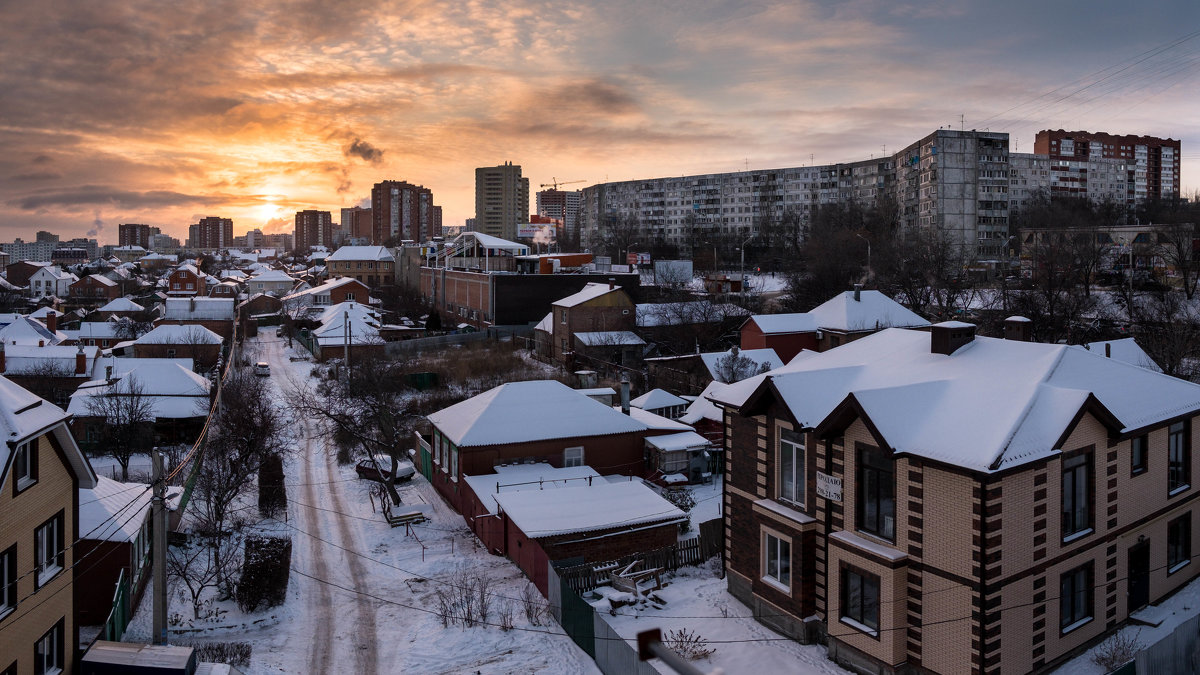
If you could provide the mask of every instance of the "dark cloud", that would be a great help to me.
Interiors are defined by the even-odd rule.
[[[373,165],[378,165],[382,162],[384,151],[375,147],[366,141],[356,137],[343,151],[346,157],[357,157],[364,160]]]
[[[51,191],[43,191],[15,199],[8,202],[12,206],[31,211],[51,207],[64,207],[101,204],[119,206],[125,208],[167,207],[194,204],[214,204],[226,201],[223,197],[184,194],[177,192],[160,190],[139,192],[119,189],[108,186],[86,185],[70,189]]]
[[[37,164],[41,164],[50,163],[53,159],[45,154],[41,154],[32,159],[32,163]]]
[[[54,172],[34,172],[30,173],[20,174],[10,176],[8,180],[17,181],[37,181],[52,180],[62,178],[62,175]]]

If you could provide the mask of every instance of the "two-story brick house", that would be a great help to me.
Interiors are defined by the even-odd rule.
[[[622,349],[630,336],[638,341],[629,345],[645,344],[631,332],[636,327],[636,307],[628,294],[621,286],[614,283],[599,283],[591,282],[579,291],[552,303],[551,312],[535,328],[539,351],[561,363],[567,362],[577,349],[587,349],[611,344],[614,349]]]
[[[173,297],[193,297],[198,295],[203,296],[207,295],[207,280],[208,276],[191,263],[187,263],[178,267],[168,275],[167,288],[167,295]]]
[[[975,337],[973,325],[950,322],[933,326],[930,332],[889,329],[716,391],[711,397],[725,409],[727,566],[730,592],[752,608],[759,620],[801,641],[827,640],[831,659],[870,672],[1043,672],[1103,637],[1139,608],[1169,594],[1197,576],[1191,545],[1200,523],[1200,476],[1192,459],[1200,386],[1072,347]]]
[[[326,272],[329,278],[344,277],[351,277],[371,288],[395,284],[395,260],[390,250],[382,246],[343,246],[325,259]]]
[[[6,442],[0,445],[0,646],[0,672],[19,674],[73,672],[80,637],[75,620],[73,588],[76,554],[71,544],[78,539],[79,489],[96,487],[96,476],[66,427],[66,412],[0,376],[0,430]]]
[[[81,303],[104,304],[121,296],[121,288],[119,284],[110,278],[97,274],[90,274],[74,282],[69,285],[69,295],[71,299]]]

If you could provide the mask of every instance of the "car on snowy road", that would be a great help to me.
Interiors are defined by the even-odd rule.
[[[355,468],[356,472],[360,478],[385,482],[389,479],[392,462],[388,455],[378,454],[372,458],[368,458],[358,462]],[[401,460],[398,464],[396,479],[397,483],[408,481],[415,473],[415,469],[412,463],[406,460]]]

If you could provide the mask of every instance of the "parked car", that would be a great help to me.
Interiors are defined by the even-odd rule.
[[[361,478],[386,482],[390,475],[391,459],[388,455],[378,454],[358,462],[355,468],[357,474]],[[404,482],[410,480],[415,473],[415,469],[412,463],[406,460],[401,460],[398,464],[396,482]]]
[[[254,367],[254,374],[260,376],[270,376],[270,365],[266,362],[257,362]]]

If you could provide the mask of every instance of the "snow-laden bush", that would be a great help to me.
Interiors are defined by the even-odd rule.
[[[1140,630],[1131,634],[1124,631],[1120,631],[1112,635],[1098,646],[1092,657],[1092,661],[1106,672],[1111,672],[1134,658],[1138,652],[1142,650],[1143,646],[1139,639]]]
[[[237,602],[243,612],[252,612],[262,608],[276,607],[285,601],[290,572],[291,542],[290,538],[252,536],[246,538],[242,575],[237,587]]]

